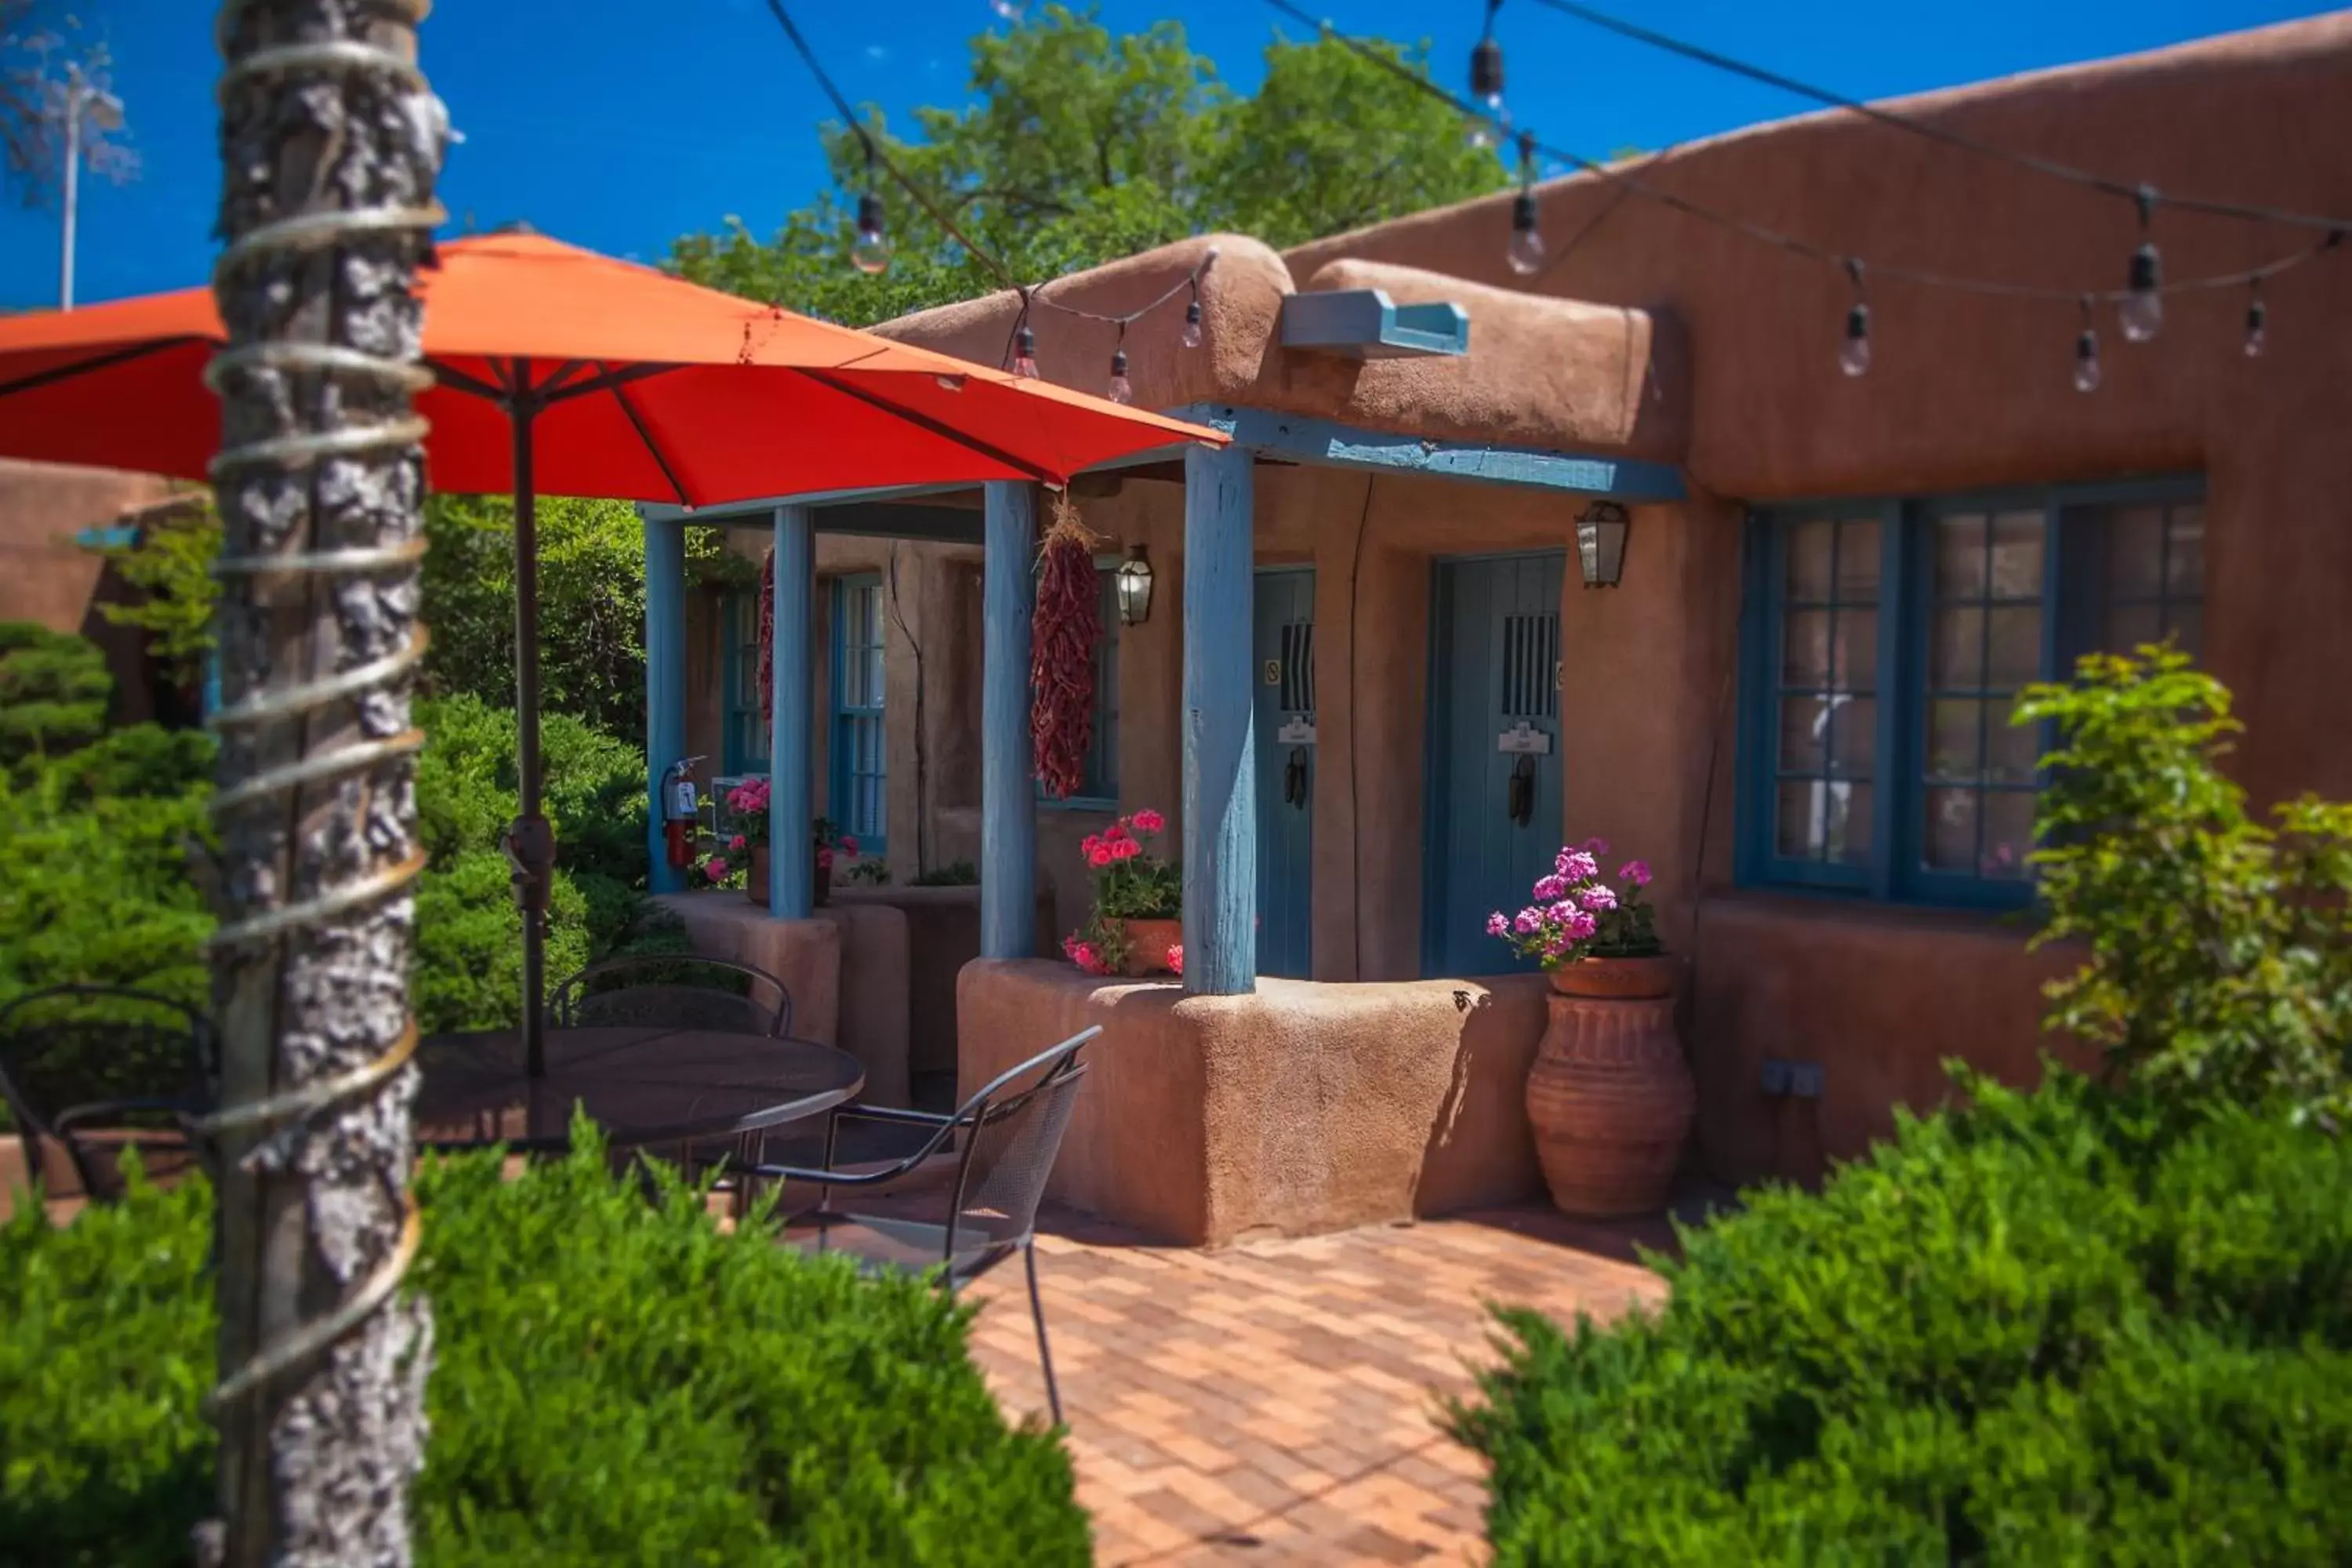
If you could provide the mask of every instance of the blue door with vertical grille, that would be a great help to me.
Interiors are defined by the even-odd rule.
[[[1566,554],[1554,552],[1441,561],[1434,570],[1425,834],[1423,974],[1429,976],[1493,973],[1528,967],[1484,931],[1490,911],[1514,912],[1527,904],[1532,882],[1549,869],[1561,841],[1563,757],[1559,719],[1559,618]]]
[[[1265,976],[1311,978],[1311,832],[1315,767],[1314,573],[1306,567],[1261,570],[1255,576],[1254,643],[1256,670],[1255,710],[1258,868],[1258,972]]]
[[[838,831],[857,838],[861,856],[883,854],[887,839],[884,636],[881,582],[878,574],[859,574],[837,580],[834,608],[830,816]]]

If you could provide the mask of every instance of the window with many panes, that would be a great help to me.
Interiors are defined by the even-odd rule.
[[[2027,898],[2039,758],[2050,738],[2009,721],[2022,687],[2063,675],[2080,653],[2172,639],[2193,656],[2202,653],[2202,489],[2194,481],[2162,481],[2082,489],[1778,508],[1751,524],[1743,652],[1741,862],[1744,879],[1918,901],[2000,905]]]
[[[720,602],[722,712],[722,733],[718,776],[730,778],[768,773],[771,762],[770,728],[761,708],[759,679],[761,651],[758,626],[759,595],[754,590],[730,591]]]

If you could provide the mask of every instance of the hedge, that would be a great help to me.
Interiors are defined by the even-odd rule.
[[[505,1181],[492,1154],[425,1163],[419,1184],[426,1241],[414,1277],[436,1319],[426,1462],[412,1499],[420,1568],[570,1568],[629,1563],[672,1565],[1087,1564],[1091,1537],[1059,1439],[1034,1425],[1009,1427],[966,1351],[971,1312],[915,1279],[861,1279],[841,1258],[812,1258],[716,1226],[693,1194],[672,1183],[657,1205],[631,1180],[615,1180],[588,1128],[575,1154]],[[212,1434],[197,1409],[215,1367],[208,1257],[213,1194],[200,1178],[167,1193],[147,1186],[55,1229],[33,1207],[0,1228],[0,1564],[65,1568],[179,1568],[192,1526],[213,1511]]]
[[[1666,1305],[1606,1330],[1507,1310],[1506,1361],[1454,1415],[1456,1434],[1494,1461],[1488,1526],[1497,1565],[1951,1562],[2273,1563],[2352,1561],[2352,1143],[2285,1114],[2223,1108],[2187,1132],[2171,1131],[2150,1097],[2116,1094],[2058,1070],[2031,1096],[1969,1079],[1974,1108],[1902,1122],[1894,1143],[1840,1171],[1818,1195],[1767,1189],[1740,1214],[1688,1235],[1683,1261],[1654,1260],[1673,1287]]]

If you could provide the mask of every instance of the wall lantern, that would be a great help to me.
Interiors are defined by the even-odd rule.
[[[1153,594],[1154,575],[1144,543],[1136,543],[1129,547],[1128,558],[1116,571],[1116,593],[1121,622],[1127,626],[1141,626],[1148,620]]]
[[[1576,521],[1577,546],[1585,587],[1613,587],[1619,585],[1629,524],[1628,514],[1622,506],[1606,500],[1594,502]]]

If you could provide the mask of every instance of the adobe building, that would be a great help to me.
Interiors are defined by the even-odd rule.
[[[2172,634],[2234,691],[2247,729],[2233,764],[2256,798],[2351,794],[2352,258],[2323,231],[2155,206],[2151,232],[2173,282],[2299,258],[2262,283],[2267,339],[2249,354],[2245,282],[2170,293],[2155,339],[2126,342],[2108,298],[2092,310],[2103,375],[2077,391],[2078,293],[2119,291],[2141,229],[2133,203],[1842,112],[1728,134],[1626,167],[1646,191],[1583,174],[1537,190],[1550,264],[1529,279],[1508,267],[1509,194],[1276,252],[1243,235],[1209,236],[1052,282],[1027,313],[1045,376],[1091,390],[1108,376],[1115,330],[1055,306],[1115,315],[1163,300],[1124,334],[1134,400],[1230,431],[1231,455],[1196,449],[1073,482],[1107,572],[1139,549],[1155,584],[1149,616],[1107,636],[1090,799],[1038,803],[1025,776],[1026,549],[1040,506],[1033,486],[678,513],[648,508],[649,540],[719,522],[755,558],[776,538],[814,542],[809,582],[778,584],[779,670],[809,689],[807,731],[772,734],[756,705],[757,634],[750,605],[650,593],[656,640],[683,660],[656,682],[654,767],[698,752],[722,775],[808,765],[822,810],[878,842],[898,883],[960,859],[980,867],[980,890],[883,889],[854,899],[896,910],[951,896],[979,906],[979,961],[961,965],[952,1029],[937,1013],[961,952],[870,914],[685,900],[708,938],[801,972],[818,953],[844,999],[911,972],[929,990],[882,1029],[952,1046],[965,1088],[1087,1022],[1107,1026],[1057,1180],[1065,1198],[1184,1241],[1315,1230],[1539,1193],[1520,1096],[1544,993],[1481,928],[1488,910],[1515,909],[1559,845],[1597,836],[1654,866],[1666,938],[1687,963],[1681,1029],[1701,1094],[1693,1163],[1721,1179],[1813,1175],[1944,1094],[1947,1057],[2026,1079],[2044,1047],[2037,984],[2066,958],[2025,952],[2035,744],[2004,721],[2021,684],[2064,675],[2076,653]],[[1918,98],[1893,106],[1935,127],[2169,192],[2330,215],[2352,208],[2352,16],[2336,16]],[[1049,940],[1085,916],[1081,837],[1143,805],[1167,812],[1190,840],[1183,984],[1102,981],[1061,962]],[[883,334],[999,363],[1024,310],[1009,292],[890,322]],[[1845,269],[1689,215],[1657,192],[1865,259],[1872,363],[1852,376],[1839,363],[1854,285]],[[1919,287],[1887,274],[1903,268],[2048,289],[2047,300]],[[1606,556],[1624,522],[1614,585],[1587,588],[1579,523]]]

